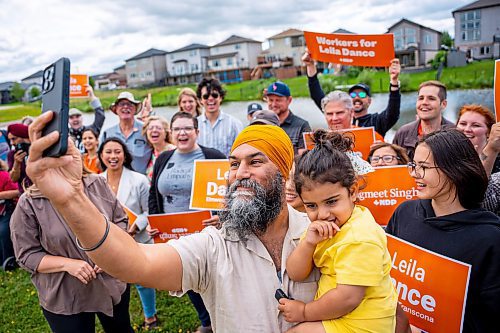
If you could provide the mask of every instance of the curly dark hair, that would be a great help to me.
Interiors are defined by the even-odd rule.
[[[207,91],[207,93],[211,93],[213,90],[217,91],[220,95],[223,100],[225,98],[226,92],[218,80],[214,78],[203,78],[201,82],[198,84],[196,92],[197,97],[201,100],[202,96],[201,92],[203,87],[206,87]]]

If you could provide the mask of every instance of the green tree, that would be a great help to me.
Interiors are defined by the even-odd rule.
[[[448,32],[449,31],[442,31],[441,44],[444,45],[445,45],[450,48],[453,46],[453,40]]]
[[[33,99],[41,95],[39,94],[41,93],[39,88],[35,86],[34,86],[31,88],[29,93],[31,98]]]
[[[25,92],[25,88],[24,90],[21,85],[17,82],[15,82],[10,92],[11,97],[12,95],[13,100],[17,102],[21,102]]]

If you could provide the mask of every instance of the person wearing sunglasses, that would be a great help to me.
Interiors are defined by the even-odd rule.
[[[218,150],[228,157],[232,145],[236,137],[243,128],[242,122],[229,114],[222,112],[221,105],[225,95],[225,91],[217,79],[209,78],[205,78],[198,84],[196,92],[197,96],[200,100],[203,106],[204,110],[203,114],[198,117],[199,125],[199,133],[198,142],[200,145]]]
[[[372,145],[368,156],[368,160],[373,167],[405,165],[409,162],[409,159],[405,151],[402,147],[384,142]]]
[[[359,127],[374,127],[375,131],[383,137],[394,126],[398,120],[400,115],[400,104],[401,100],[399,76],[401,69],[399,59],[395,58],[388,64],[390,81],[389,92],[389,100],[386,109],[379,113],[369,113],[368,110],[371,103],[371,91],[368,85],[361,83],[356,84],[350,88],[348,92],[353,102],[353,109],[354,111],[352,123]],[[325,96],[317,76],[318,74],[316,66],[307,48],[302,58],[303,62],[306,66],[310,96],[321,111],[323,111],[321,101]]]
[[[462,133],[455,129],[447,129],[434,132],[423,137],[417,145],[413,160],[408,165],[409,174],[415,181],[418,199],[404,202],[398,206],[388,224],[386,232],[408,242],[452,259],[471,265],[463,323],[463,332],[496,332],[498,328],[497,322],[500,300],[500,242],[500,217],[480,208],[487,188],[488,178],[478,155],[469,139]]]

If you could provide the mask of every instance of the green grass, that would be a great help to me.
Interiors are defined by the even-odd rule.
[[[48,326],[40,308],[36,291],[32,284],[28,273],[20,269],[12,272],[4,272],[0,270],[0,332],[4,333],[27,332],[34,333],[51,332]],[[180,298],[169,296],[167,292],[161,291],[157,293],[157,306],[158,316],[161,324],[159,329],[154,332],[166,332],[185,333],[194,331],[199,324],[195,309],[191,304],[187,296]],[[131,287],[131,292],[130,311],[133,327],[136,332],[143,332],[139,328],[143,321],[142,307],[135,287]],[[96,324],[97,332],[103,332],[99,324]]]
[[[492,88],[494,77],[494,60],[472,62],[465,67],[451,68],[444,68],[440,80],[447,85],[448,89]],[[320,81],[325,92],[329,92],[339,86],[351,85],[360,82],[369,84],[373,93],[389,92],[389,74],[384,70],[376,71],[366,69],[357,77],[326,75],[320,75]],[[235,101],[258,100],[262,99],[262,92],[274,79],[253,80],[224,85],[227,93],[224,101]],[[149,92],[152,96],[153,106],[172,106],[176,105],[178,93],[183,86],[162,87],[139,89],[126,89],[134,94],[136,99],[141,100],[146,97]],[[0,110],[0,123],[13,120],[19,119],[26,115],[36,116],[40,114],[40,102],[20,106],[15,104],[15,108]],[[436,70],[429,70],[423,72],[407,74],[401,74],[400,78],[402,91],[416,91],[421,82],[436,79]],[[294,97],[309,97],[306,75],[283,80],[289,86]],[[114,91],[95,91],[100,99],[106,111],[121,91],[119,89]],[[75,107],[88,112],[92,111],[87,99],[72,99],[70,103],[71,107]],[[194,85],[188,86],[195,89]]]
[[[33,104],[21,105],[16,105],[11,108],[5,109],[0,109],[0,123],[11,121],[14,121],[20,119],[25,116],[36,116],[40,115],[41,111],[40,104],[34,103]]]

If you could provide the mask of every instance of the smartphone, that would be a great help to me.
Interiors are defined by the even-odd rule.
[[[60,136],[58,142],[48,148],[43,152],[43,156],[52,157],[58,157],[66,154],[68,143],[68,135],[69,128],[68,124],[69,112],[69,97],[70,75],[70,62],[68,58],[61,58],[43,70],[42,95],[42,113],[49,111],[53,111],[53,118],[42,131],[43,136],[55,131],[59,132]]]
[[[30,143],[27,143],[23,142],[15,145],[15,151],[22,151],[26,153],[27,154],[29,153]]]

